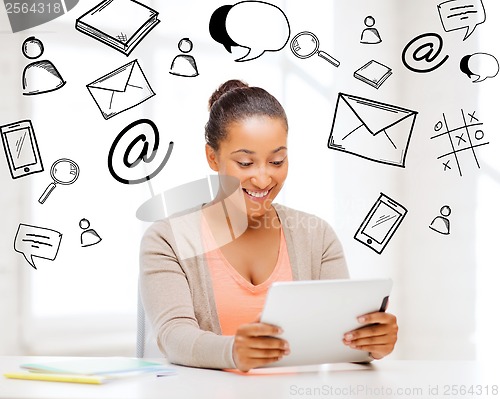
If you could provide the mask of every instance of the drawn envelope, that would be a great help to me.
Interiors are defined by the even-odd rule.
[[[377,162],[401,167],[405,167],[405,159],[417,112],[400,107],[342,93],[339,93],[331,131],[328,142],[328,148],[345,152],[370,160]]]
[[[108,119],[122,112],[132,108],[140,104],[155,95],[146,78],[137,60],[135,60],[86,85],[89,91],[100,110],[104,118]]]

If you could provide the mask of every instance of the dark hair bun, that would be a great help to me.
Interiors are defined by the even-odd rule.
[[[208,103],[209,111],[215,102],[221,97],[225,94],[233,90],[240,88],[247,88],[250,86],[244,82],[239,80],[233,79],[234,80],[229,80],[219,86],[217,90],[213,92],[213,93],[209,99]]]

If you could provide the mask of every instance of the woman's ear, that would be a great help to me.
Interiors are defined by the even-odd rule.
[[[219,171],[219,165],[218,167],[217,156],[216,151],[209,144],[205,144],[205,149],[207,161],[211,169],[217,172]]]

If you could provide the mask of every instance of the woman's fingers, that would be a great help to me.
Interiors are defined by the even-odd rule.
[[[257,367],[279,360],[290,352],[288,344],[285,340],[274,336],[281,334],[282,330],[278,327],[263,323],[250,323],[241,326],[238,329],[235,336],[233,348],[233,357],[238,368],[243,371],[247,371],[252,368]]]
[[[397,320],[395,316],[391,314],[383,312],[375,312],[358,317],[359,323],[368,324],[363,327],[346,333],[343,338],[344,344],[354,349],[371,352],[374,358],[381,358],[393,351],[396,342],[398,330]]]

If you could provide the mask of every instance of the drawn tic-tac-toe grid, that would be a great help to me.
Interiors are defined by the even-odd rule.
[[[483,124],[476,115],[476,111],[465,113],[461,108],[461,120],[464,122],[457,127],[450,127],[445,114],[442,115],[442,119],[435,124],[434,129],[436,133],[431,139],[441,138],[443,140],[447,138],[451,147],[451,151],[443,154],[436,158],[442,162],[444,172],[456,169],[461,177],[462,176],[461,159],[465,154],[472,155],[474,161],[478,168],[480,168],[479,161],[477,155],[477,149],[489,143],[485,138],[485,134],[482,128]]]

